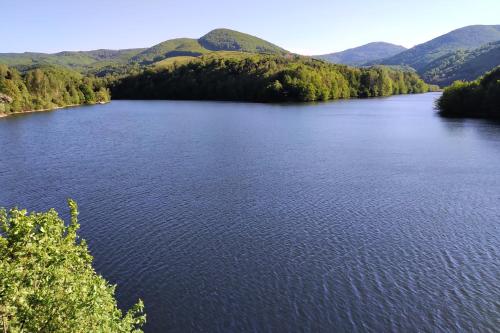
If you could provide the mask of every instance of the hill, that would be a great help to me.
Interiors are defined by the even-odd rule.
[[[98,49],[100,50],[84,51],[65,51],[53,54],[28,52],[22,53],[0,53],[0,64],[4,64],[10,66],[25,66],[48,65],[56,65],[71,68],[78,70],[82,70],[90,66],[95,66],[98,64],[112,63],[117,64],[124,64],[128,63],[129,59],[144,49],[128,49],[118,50]]]
[[[167,58],[181,56],[191,56],[195,57],[207,52],[209,51],[202,47],[196,39],[182,38],[173,39],[165,41],[145,50],[131,58],[131,62],[148,63],[153,63]]]
[[[376,63],[387,65],[407,65],[412,67],[421,73],[423,69],[435,60],[457,50],[469,50],[474,49],[486,44],[500,40],[500,25],[473,25],[454,30],[444,35],[440,36],[425,43],[416,46],[401,53]]]
[[[145,50],[130,59],[131,61],[146,64],[157,62],[169,58],[182,56],[195,57],[212,52],[221,51],[233,51],[254,53],[277,54],[285,54],[289,52],[271,43],[257,37],[228,29],[217,29],[210,32],[199,39],[182,38],[169,40],[165,41]]]
[[[160,43],[149,48],[144,48],[117,50],[109,50],[105,49],[88,51],[65,51],[52,54],[27,52],[23,53],[0,53],[0,64],[17,67],[30,67],[38,65],[58,65],[85,72],[103,68],[116,67],[122,65],[138,63],[142,65],[148,65],[171,57],[186,56],[196,57],[213,51],[233,51],[272,54],[287,54],[287,51],[271,43],[257,37],[228,29],[217,29],[208,33],[199,39],[183,38],[172,39]]]
[[[269,42],[254,36],[228,29],[215,29],[210,32],[199,39],[198,41],[205,49],[213,51],[238,51],[254,53],[277,54],[285,54],[289,52]]]
[[[368,62],[374,61],[390,57],[400,53],[406,50],[406,47],[384,42],[375,42],[349,49],[339,52],[322,55],[312,56],[315,58],[324,60],[333,63],[351,65],[353,66],[362,65]]]
[[[500,41],[487,44],[479,48],[472,50],[458,50],[435,60],[422,69],[422,76],[426,82],[431,82],[443,86],[447,86],[457,80],[466,81],[471,81],[476,79],[485,73],[500,65]]]

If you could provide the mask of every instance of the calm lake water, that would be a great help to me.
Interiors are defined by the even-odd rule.
[[[498,331],[500,324],[500,125],[487,121],[442,119],[436,115],[432,105],[438,94],[416,95],[304,105],[272,105],[237,103],[158,101],[116,101],[107,105],[86,107],[0,119],[0,207],[17,205],[37,211],[53,207],[67,216],[66,197],[72,197],[80,204],[81,236],[87,239],[98,271],[118,286],[117,293],[121,307],[128,307],[140,297],[145,301],[148,317],[147,332],[285,332]]]

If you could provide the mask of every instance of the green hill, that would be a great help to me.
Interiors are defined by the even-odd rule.
[[[239,32],[227,29],[217,29],[210,32],[199,39],[181,38],[169,40],[165,41],[145,50],[130,59],[132,62],[136,62],[144,64],[148,64],[157,62],[174,57],[186,56],[195,57],[215,51],[233,51],[255,53],[278,54],[284,54],[288,52],[273,44],[259,38]]]
[[[321,59],[333,63],[350,65],[353,66],[362,65],[368,62],[383,59],[393,56],[406,50],[406,47],[384,42],[374,42],[359,47],[348,49],[344,51],[316,56],[313,58]]]
[[[83,51],[66,51],[52,54],[28,52],[22,53],[6,53],[0,54],[0,64],[5,64],[9,66],[23,66],[46,65],[57,65],[71,68],[81,70],[91,66],[98,66],[98,64],[110,63],[119,64],[124,64],[128,63],[129,59],[144,49],[131,49],[115,50],[99,49],[101,50]]]
[[[487,44],[479,48],[472,50],[459,50],[437,59],[422,69],[422,76],[426,82],[431,82],[442,86],[446,86],[457,80],[466,81],[471,81],[476,79],[485,73],[500,65],[500,41]]]
[[[172,64],[189,62],[194,58],[211,54],[217,57],[229,56],[234,58],[237,54],[260,54],[292,56],[289,52],[282,48],[255,36],[227,29],[215,29],[198,39],[188,38],[178,38],[164,41],[149,48],[142,48],[118,50],[67,51],[51,54],[29,52],[23,53],[0,53],[0,63],[16,68],[22,72],[37,66],[51,65],[60,66],[101,77],[109,75],[120,76],[137,73],[145,66],[168,66]],[[375,42],[340,52],[313,57],[333,63],[355,66],[367,66],[381,64],[398,69],[413,69],[428,82],[445,86],[456,80],[472,80],[500,64],[499,57],[500,25],[476,25],[458,29],[407,50],[402,46],[381,42]]]
[[[102,68],[106,69],[136,63],[143,65],[148,65],[172,57],[187,56],[196,57],[214,51],[233,51],[272,54],[287,54],[287,51],[271,43],[257,37],[227,29],[217,29],[210,32],[199,39],[183,38],[172,39],[160,43],[149,48],[145,48],[117,50],[109,50],[105,49],[88,51],[66,51],[52,54],[40,53],[0,53],[0,64],[17,67],[29,67],[37,65],[57,65],[72,68],[77,70],[94,72]]]
[[[228,29],[216,29],[201,37],[198,41],[205,49],[213,51],[238,51],[255,53],[278,54],[285,54],[289,52],[269,42],[254,36]]]
[[[416,46],[401,53],[383,60],[378,63],[386,65],[407,65],[416,69],[419,73],[433,61],[450,53],[461,49],[466,50],[474,49],[486,44],[500,40],[500,25],[474,25],[465,27],[455,30],[424,43]]]
[[[131,58],[131,62],[148,63],[153,63],[167,58],[181,56],[192,56],[196,57],[209,51],[202,47],[196,39],[184,38],[179,38],[177,39],[167,40],[143,51]]]

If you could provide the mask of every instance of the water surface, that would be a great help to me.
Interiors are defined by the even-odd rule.
[[[121,306],[128,307],[140,297],[145,301],[148,317],[147,332],[281,332],[496,331],[500,325],[500,125],[480,120],[448,120],[436,116],[433,106],[437,94],[432,94],[302,105],[275,105],[208,102],[147,101],[115,101],[109,104],[0,119],[0,206],[20,206],[41,211],[53,207],[67,215],[65,199],[72,196],[80,205],[81,235],[87,239],[98,271],[118,286],[117,293]]]

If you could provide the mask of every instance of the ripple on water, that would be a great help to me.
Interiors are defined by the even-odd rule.
[[[118,286],[117,295],[121,306],[128,307],[140,297],[146,302],[148,332],[385,332],[390,331],[459,332],[496,332],[500,326],[500,147],[500,127],[496,124],[474,120],[456,121],[437,118],[432,107],[435,94],[311,105],[270,105],[231,103],[122,101],[100,106],[0,120],[0,166],[0,192],[0,205],[46,209],[53,206],[67,216],[64,204],[66,197],[74,197],[81,207],[82,236],[87,239],[98,271]]]

